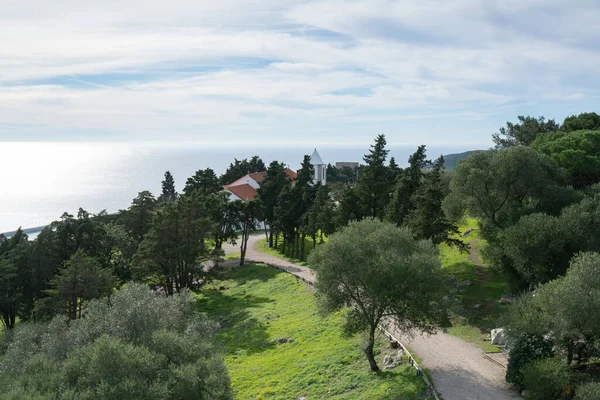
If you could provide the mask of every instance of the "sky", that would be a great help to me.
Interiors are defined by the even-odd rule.
[[[373,1],[221,0],[0,0],[0,141],[104,141],[194,143],[219,146],[236,145],[364,145],[383,132],[391,145],[463,145],[465,149],[491,147],[491,134],[518,115],[543,116],[561,121],[568,115],[600,110],[600,4],[595,0],[433,0]]]

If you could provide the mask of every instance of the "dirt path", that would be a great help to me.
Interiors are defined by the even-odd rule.
[[[430,373],[436,388],[445,400],[497,400],[520,399],[517,394],[509,391],[504,381],[505,370],[496,364],[484,358],[482,351],[473,344],[465,342],[458,338],[441,332],[435,335],[427,336],[416,335],[413,339],[400,335],[396,332],[391,332],[402,339],[404,344],[410,347],[415,355],[420,358],[422,364]],[[316,278],[315,272],[307,268],[261,251],[256,247],[259,240],[263,238],[263,235],[254,235],[249,238],[246,260],[276,265],[290,273],[311,281]],[[223,247],[227,254],[239,252],[239,247],[228,245]]]

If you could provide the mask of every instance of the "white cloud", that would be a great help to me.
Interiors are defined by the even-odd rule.
[[[294,130],[302,127],[346,133],[357,128],[354,121],[395,123],[437,115],[460,119],[493,118],[493,109],[504,109],[507,104],[565,100],[597,99],[595,84],[600,83],[600,54],[591,41],[600,31],[596,4],[590,1],[528,0],[493,4],[476,0],[436,1],[258,1],[127,0],[51,2],[0,0],[0,124],[39,124],[50,136],[61,130],[112,129],[134,138],[174,134],[181,138],[210,136],[216,129],[240,133]],[[112,79],[126,72],[128,79]]]

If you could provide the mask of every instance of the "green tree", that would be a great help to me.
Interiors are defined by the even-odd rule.
[[[390,200],[391,186],[391,180],[389,168],[385,165],[389,151],[385,149],[386,143],[385,135],[378,135],[375,140],[375,144],[371,146],[371,150],[363,158],[366,164],[356,186],[356,193],[358,197],[363,204],[363,208],[367,211],[366,215],[382,219],[386,208]]]
[[[263,215],[269,231],[268,240],[269,247],[273,247],[273,240],[276,233],[276,226],[275,210],[277,206],[278,198],[284,186],[285,186],[289,183],[289,179],[285,173],[285,168],[284,164],[273,160],[267,169],[264,180],[260,182],[260,186],[257,192],[261,201]]]
[[[309,211],[309,219],[313,228],[311,229],[313,242],[313,248],[316,247],[317,239],[316,235],[318,234],[320,244],[324,243],[323,235],[328,236],[334,232],[335,226],[334,222],[335,212],[335,205],[328,186],[324,185],[317,185],[317,188],[315,198]]]
[[[211,220],[214,224],[214,229],[213,238],[216,250],[221,250],[223,243],[230,243],[235,244],[238,237],[237,233],[241,228],[241,222],[235,204],[229,200],[229,193],[225,192],[221,192],[210,196],[205,199],[207,211]]]
[[[571,265],[564,276],[556,279],[540,287],[535,292],[535,296],[531,293],[524,295],[515,306],[510,308],[507,326],[511,335],[528,334],[545,335],[550,333],[555,340],[555,344],[566,356],[566,360],[570,365],[576,354],[579,362],[585,361],[597,351],[596,347],[600,336],[600,253],[586,252],[578,255],[571,261]]]
[[[580,202],[564,208],[559,216],[555,216],[539,213],[524,216],[515,224],[495,234],[485,250],[485,255],[492,265],[504,271],[509,279],[513,291],[518,292],[532,286],[547,282],[565,274],[574,255],[582,251],[600,251],[600,228],[597,222],[600,218],[600,195],[586,197]]]
[[[0,235],[0,319],[6,328],[10,329],[14,328],[16,322],[16,318],[23,308],[24,303],[28,300],[26,291],[30,261],[30,245],[26,234],[19,228],[16,232],[10,239],[6,239],[3,235]]]
[[[600,115],[594,112],[588,113],[582,113],[577,116],[574,115],[566,118],[565,119],[561,127],[561,131],[568,132],[576,131],[581,130],[600,130]]]
[[[506,375],[506,381],[513,384],[520,389],[524,389],[524,382],[523,369],[529,364],[535,361],[548,358],[554,356],[553,346],[553,342],[544,338],[543,335],[523,333],[517,334],[513,331],[515,335],[510,350],[510,355]]]
[[[422,144],[413,155],[409,156],[409,167],[404,170],[396,179],[395,187],[392,199],[387,209],[386,216],[387,220],[401,227],[405,222],[406,218],[410,212],[415,206],[414,202],[416,193],[422,183],[424,169],[432,163],[426,159],[426,147]]]
[[[307,220],[310,208],[313,203],[316,192],[315,186],[313,186],[314,168],[311,162],[310,156],[305,155],[296,179],[292,188],[292,192],[294,201],[294,205],[291,211],[294,218],[294,231],[295,251],[291,254],[301,260],[305,260],[305,239],[307,235],[311,235]]]
[[[157,207],[157,202],[153,195],[148,191],[141,191],[133,201],[127,211],[122,211],[125,228],[138,243],[142,241],[144,236],[150,228],[150,222]]]
[[[208,168],[204,170],[199,170],[191,177],[187,179],[185,186],[183,191],[185,195],[189,195],[195,192],[203,195],[207,195],[216,193],[222,190],[222,185],[220,185],[219,180],[213,170]]]
[[[67,308],[67,315],[72,319],[81,318],[84,302],[109,295],[117,284],[117,280],[108,269],[103,269],[96,260],[88,256],[80,249],[65,263],[65,267],[59,270],[58,274],[51,280],[51,289],[46,290],[50,296],[49,300],[55,300],[60,310],[61,309]]]
[[[523,378],[524,386],[527,390],[527,398],[533,400],[563,399],[567,393],[572,379],[572,375],[567,364],[561,358],[547,358],[545,359],[537,360],[527,365],[523,369]]]
[[[151,228],[139,246],[133,268],[133,277],[162,287],[167,295],[172,295],[175,291],[180,292],[182,289],[195,286],[202,275],[202,262],[207,261],[211,255],[205,241],[212,234],[214,227],[214,222],[210,220],[201,195],[197,193],[184,196],[175,203],[167,203],[157,210],[152,222]]]
[[[501,229],[516,223],[521,216],[537,212],[545,212],[556,216],[564,206],[570,204],[574,199],[573,191],[566,186],[562,170],[547,156],[539,153],[528,147],[517,146],[504,150],[493,150],[482,152],[476,152],[459,164],[455,171],[450,185],[451,193],[445,201],[445,208],[454,210],[454,217],[464,215],[467,209],[472,216],[481,219],[483,230]]]
[[[233,398],[229,377],[222,358],[213,342],[215,326],[195,311],[196,303],[190,292],[171,297],[157,296],[143,284],[130,283],[122,290],[112,295],[110,301],[92,300],[85,312],[85,317],[71,322],[64,316],[58,316],[48,323],[21,323],[11,335],[2,335],[6,345],[0,348],[0,381],[3,385],[2,399],[46,399],[53,398],[90,400],[94,399],[175,400],[202,399],[225,400]]]
[[[497,148],[507,148],[517,146],[527,146],[531,145],[538,135],[545,133],[557,131],[561,127],[553,120],[547,120],[543,117],[536,118],[529,116],[518,116],[518,123],[507,122],[505,127],[501,127],[498,132],[492,135],[493,140]]]
[[[406,224],[411,230],[417,239],[430,239],[436,245],[443,242],[453,246],[456,246],[463,251],[467,251],[465,243],[459,239],[451,237],[459,233],[457,226],[448,221],[442,208],[442,204],[444,197],[444,190],[442,180],[444,161],[443,155],[435,161],[432,170],[425,174],[423,181],[418,187],[412,198],[413,207],[409,212],[406,220]]]
[[[250,173],[259,172],[265,171],[267,168],[263,161],[259,156],[255,155],[250,160],[246,159],[240,160],[235,159],[234,163],[230,163],[230,164],[226,171],[220,178],[220,183],[223,185],[227,185],[246,175]]]
[[[164,175],[164,179],[161,184],[162,186],[162,192],[158,199],[159,202],[170,202],[174,201],[178,198],[178,194],[175,188],[175,184],[174,179],[170,171],[166,171]]]
[[[541,135],[533,142],[532,147],[536,150],[541,152],[547,155],[566,171],[568,183],[576,188],[582,188],[600,182],[600,130],[591,131],[589,130],[581,130],[577,131],[560,131]]]
[[[247,249],[249,236],[251,232],[257,228],[259,220],[262,218],[260,200],[247,201],[249,202],[235,201],[238,212],[241,229],[240,258],[240,266],[244,265]]]
[[[368,340],[364,350],[372,371],[379,370],[373,351],[376,329],[381,322],[392,321],[402,332],[416,329],[426,332],[433,332],[445,318],[443,299],[445,291],[445,281],[436,249],[430,241],[415,240],[410,230],[369,218],[358,222],[353,222],[330,237],[328,242],[316,248],[309,257],[309,263],[317,269],[316,288],[324,310],[333,311],[349,307],[344,329],[346,333],[367,332]]]

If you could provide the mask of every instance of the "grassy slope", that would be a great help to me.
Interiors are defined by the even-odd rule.
[[[360,338],[341,338],[342,317],[339,313],[324,317],[318,314],[316,301],[310,287],[297,282],[291,275],[259,265],[233,269],[228,280],[216,282],[198,295],[199,308],[213,318],[220,321],[223,327],[218,336],[226,351],[225,361],[230,372],[237,399],[296,399],[304,395],[309,399],[417,399],[425,386],[408,364],[379,374],[369,373],[366,359],[359,349]],[[274,344],[274,340],[288,337],[294,339],[292,343]],[[385,339],[378,340],[378,351],[384,350]],[[218,290],[221,286],[227,289]]]
[[[500,298],[507,288],[506,283],[501,275],[485,265],[476,265],[469,254],[460,253],[457,249],[441,244],[440,249],[443,268],[460,281],[471,280],[473,285],[458,290],[456,296],[461,300],[453,318],[453,325],[448,332],[465,340],[476,344],[486,351],[499,351],[498,347],[489,343],[486,339],[491,329],[498,327],[497,321],[501,314],[504,306],[498,303]],[[479,231],[474,231],[462,240],[472,243],[478,252],[485,246],[485,242],[479,238]],[[461,233],[468,229],[477,227],[477,221],[468,217],[460,227]],[[480,308],[473,308],[477,304],[481,304]]]

